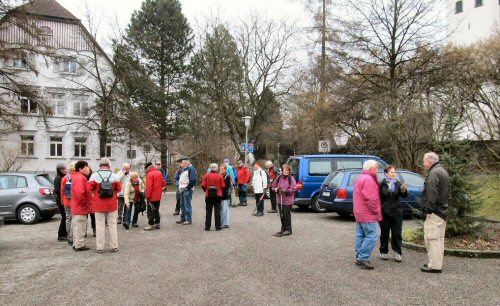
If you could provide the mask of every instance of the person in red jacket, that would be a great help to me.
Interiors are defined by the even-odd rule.
[[[71,208],[74,222],[72,222],[73,228],[73,243],[74,241],[73,249],[76,251],[85,251],[90,249],[85,244],[85,237],[86,227],[88,220],[87,218],[88,214],[93,212],[90,192],[87,187],[87,176],[90,172],[90,169],[86,161],[78,161],[75,165],[75,172],[72,177],[71,198]]]
[[[206,212],[205,231],[210,231],[211,226],[212,212],[214,210],[215,225],[216,231],[221,230],[221,201],[223,194],[223,189],[225,186],[224,178],[222,176],[218,171],[218,166],[215,162],[209,165],[210,172],[204,176],[202,184],[202,188],[205,192]]]
[[[118,246],[117,224],[118,216],[118,199],[117,195],[122,189],[122,184],[116,174],[111,171],[111,163],[109,159],[104,157],[99,161],[99,170],[92,174],[88,183],[88,187],[89,191],[94,192],[93,203],[93,207],[96,219],[96,247],[98,253],[103,253],[105,244],[105,224],[107,219],[110,241],[111,252],[118,252]]]
[[[158,166],[153,166],[150,162],[145,165],[146,171],[146,198],[148,203],[147,208],[148,226],[143,229],[147,231],[158,229],[160,229],[160,212],[159,214],[160,203],[162,196],[162,192],[166,186],[166,183],[164,177],[160,171]]]
[[[239,199],[240,203],[237,205],[242,206],[247,206],[247,195],[248,185],[251,179],[251,174],[249,169],[242,161],[238,161],[238,189]]]

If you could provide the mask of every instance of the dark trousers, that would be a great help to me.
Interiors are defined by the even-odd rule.
[[[291,214],[291,210],[292,206],[290,205],[278,205],[281,222],[282,226],[281,227],[281,231],[288,231],[292,232]]]
[[[264,210],[264,204],[263,193],[256,193],[255,196],[257,212],[263,212]]]
[[[380,253],[384,254],[388,254],[389,233],[391,237],[391,247],[394,252],[401,254],[402,240],[402,230],[403,218],[402,214],[391,216],[384,213],[383,216],[383,221],[380,222],[381,233],[380,238]]]
[[[147,206],[147,211],[148,223],[149,225],[160,224],[160,215],[159,211],[160,205],[160,201],[150,202],[149,200]]]
[[[58,231],[58,237],[67,237],[66,222],[66,214],[63,206],[58,200],[57,206],[58,206],[61,217],[61,219]]]
[[[276,210],[277,208],[277,199],[276,201],[277,196],[276,192],[272,190],[272,187],[270,191],[270,196],[271,206],[272,210]]]
[[[96,231],[96,220],[95,215],[96,214],[92,213],[90,215],[91,222],[91,226],[94,232]]]
[[[139,212],[138,209],[139,203],[130,203],[130,207],[128,209],[126,205],[125,208],[125,223],[130,224],[131,222],[131,217],[132,219],[132,224],[137,224],[138,220],[138,216]],[[132,209],[133,211],[133,218],[132,215]]]
[[[216,230],[221,228],[221,198],[219,197],[215,199],[211,199],[207,198],[205,199],[206,207],[206,214],[205,227],[206,229],[210,229],[211,225],[212,213],[214,210],[215,226]]]
[[[181,196],[179,191],[177,189],[176,194],[176,205],[175,212],[180,212],[180,204]]]
[[[125,214],[124,214],[126,210],[124,197],[118,197],[118,219],[117,217],[118,222],[123,222],[121,221],[125,218]]]

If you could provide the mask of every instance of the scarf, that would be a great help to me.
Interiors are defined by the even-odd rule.
[[[138,202],[140,198],[139,199],[140,193],[140,183],[138,179],[134,180],[131,180],[131,183],[134,189],[135,194],[134,197],[134,203]]]
[[[386,176],[385,178],[387,183],[388,183],[388,188],[389,192],[395,192],[396,190],[396,184],[397,180],[395,179],[389,178],[391,177]]]

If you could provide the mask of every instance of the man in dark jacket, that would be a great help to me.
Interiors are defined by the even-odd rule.
[[[428,263],[421,268],[421,272],[436,273],[441,273],[444,253],[444,241],[447,215],[448,213],[448,202],[450,194],[450,179],[448,173],[439,163],[439,156],[433,152],[429,152],[424,155],[423,161],[425,168],[429,169],[429,173],[425,182],[421,200],[421,204],[425,216],[424,229],[424,237],[428,255]]]
[[[65,165],[60,162],[56,167],[56,176],[54,180],[54,194],[56,199],[56,203],[60,211],[61,219],[58,231],[58,241],[67,241],[66,218],[65,210],[62,204],[61,191],[61,186],[62,178],[67,174],[67,169]]]

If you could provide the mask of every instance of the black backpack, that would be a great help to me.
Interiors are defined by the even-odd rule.
[[[111,172],[109,176],[107,178],[103,178],[100,173],[99,171],[97,172],[101,178],[101,180],[100,187],[101,185],[100,193],[100,197],[103,198],[112,198],[114,194],[113,188],[112,186],[112,182],[109,181],[110,178],[113,173]]]
[[[65,182],[64,191],[65,196],[67,199],[71,199],[72,191],[71,193],[72,185],[72,180],[70,174],[67,174],[67,179],[68,179],[66,183]]]

